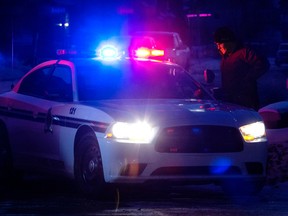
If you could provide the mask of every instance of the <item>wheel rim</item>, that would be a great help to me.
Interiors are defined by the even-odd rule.
[[[97,177],[99,176],[99,163],[98,156],[97,152],[95,148],[88,150],[88,152],[84,155],[82,167],[82,175],[83,179],[85,182],[90,184],[96,181],[97,181]]]

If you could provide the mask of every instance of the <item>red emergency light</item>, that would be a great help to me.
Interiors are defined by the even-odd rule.
[[[152,49],[150,49],[142,47],[135,50],[135,56],[139,58],[151,58],[160,56],[164,56],[164,50]]]

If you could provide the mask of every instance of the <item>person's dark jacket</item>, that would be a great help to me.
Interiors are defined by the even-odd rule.
[[[259,106],[257,87],[257,79],[262,75],[269,70],[270,65],[268,60],[264,57],[259,55],[253,50],[247,47],[239,46],[235,51],[228,56],[223,56],[220,67],[222,76],[222,87],[227,96],[227,100],[230,102],[253,108],[257,110]]]

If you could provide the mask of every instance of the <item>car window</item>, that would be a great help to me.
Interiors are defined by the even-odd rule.
[[[147,36],[151,37],[155,40],[156,46],[156,47],[161,49],[168,48],[170,49],[175,48],[175,40],[172,34],[163,34],[151,33],[147,33],[146,32]]]
[[[53,66],[45,67],[35,71],[24,78],[19,89],[18,93],[45,99],[57,101],[72,101],[72,90],[71,73],[68,67],[59,66],[51,65]]]
[[[190,99],[194,98],[211,99],[209,95],[202,90],[188,74],[179,67],[163,65],[150,64],[147,61],[146,63],[140,64],[133,63],[129,65],[124,65],[120,64],[116,66],[115,65],[107,66],[94,65],[77,67],[79,76],[78,79],[78,92],[79,100],[90,100],[113,99]]]
[[[178,34],[175,36],[175,41],[178,41],[174,43],[177,43],[177,47],[180,48],[186,47],[185,46],[183,43],[183,42]]]
[[[73,97],[72,90],[72,78],[70,68],[65,66],[57,65],[53,71],[49,79],[45,89],[45,95],[47,99],[59,101],[72,101],[72,95]]]
[[[45,84],[46,84],[50,73],[52,69],[52,66],[48,67],[45,67],[37,70],[25,77],[22,82],[18,92],[19,93],[32,96],[43,98],[45,97],[44,88]]]

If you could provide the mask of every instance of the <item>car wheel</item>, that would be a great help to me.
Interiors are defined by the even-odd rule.
[[[76,181],[80,188],[81,192],[87,195],[92,195],[96,197],[102,195],[104,187],[104,182],[102,162],[100,151],[95,135],[93,133],[89,133],[81,137],[78,143],[75,154],[75,177]]]
[[[264,180],[254,181],[234,180],[230,180],[228,181],[223,181],[221,187],[222,185],[222,188],[225,193],[226,194],[230,196],[256,195],[261,191],[265,184],[265,182]]]

